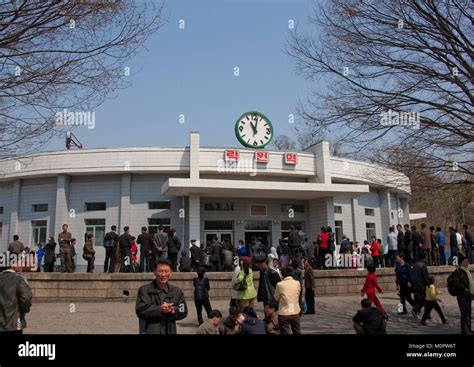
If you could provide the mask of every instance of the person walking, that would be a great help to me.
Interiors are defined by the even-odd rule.
[[[414,285],[415,301],[415,305],[412,311],[412,315],[417,318],[420,312],[422,307],[424,307],[426,296],[426,287],[428,284],[428,279],[429,275],[428,270],[426,264],[427,259],[427,255],[424,251],[419,254],[419,260],[414,266],[412,272],[412,277]]]
[[[257,297],[257,302],[263,302],[264,306],[272,302],[275,302],[274,295],[277,284],[281,281],[280,275],[274,270],[269,267],[267,257],[264,253],[261,253],[256,256],[254,260],[256,264],[256,266],[260,271],[260,276]]]
[[[468,268],[469,266],[469,262],[467,258],[461,255],[459,258],[460,267],[454,271],[453,278],[453,283],[455,295],[456,296],[461,315],[460,321],[461,329],[461,334],[473,334],[471,322],[472,322],[472,300],[474,297],[474,284],[472,276]]]
[[[209,299],[209,295],[210,285],[209,279],[205,275],[205,269],[202,267],[200,267],[197,272],[198,276],[193,279],[194,293],[194,301],[199,325],[203,324],[202,311],[203,306],[209,319],[212,309]]]
[[[410,265],[405,262],[404,255],[400,254],[402,255],[397,255],[396,260],[397,264],[395,269],[396,275],[396,283],[400,298],[400,303],[402,306],[402,310],[399,309],[399,314],[407,314],[406,301],[413,307],[415,306],[415,302],[412,298],[411,294],[412,290],[412,269]]]
[[[426,288],[426,296],[424,308],[424,313],[421,320],[421,325],[426,326],[426,319],[429,318],[433,308],[438,313],[441,319],[443,324],[447,324],[447,320],[442,311],[437,301],[442,302],[438,297],[440,293],[435,286],[435,280],[433,276],[428,276],[428,284]]]
[[[376,307],[382,312],[382,316],[387,317],[386,313],[379,299],[377,298],[375,290],[377,290],[380,294],[384,294],[383,289],[379,286],[376,275],[375,276],[376,269],[375,265],[371,265],[367,267],[368,273],[366,277],[365,283],[361,291],[361,297],[363,297],[365,293],[370,302],[375,304]]]

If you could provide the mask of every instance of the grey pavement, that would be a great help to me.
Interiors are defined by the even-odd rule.
[[[25,331],[26,334],[138,334],[138,321],[134,309],[135,304],[133,299],[124,299],[123,302],[101,302],[57,303],[51,302],[33,304],[31,311],[27,316],[28,327]],[[325,296],[316,298],[316,315],[303,315],[301,322],[303,334],[354,334],[352,323],[352,317],[360,307],[361,296],[348,295],[350,296]],[[427,326],[419,326],[419,321],[409,314],[401,316],[397,314],[399,301],[396,293],[387,293],[379,297],[390,318],[386,330],[390,334],[456,334],[460,333],[459,321],[460,315],[456,299],[445,292],[441,297],[446,302],[443,311],[449,320],[447,325],[443,325],[436,312],[432,310],[432,320],[427,320]],[[188,300],[189,316],[185,319],[178,322],[178,334],[194,334],[197,326],[196,312],[193,301]],[[228,314],[228,301],[211,301],[212,307],[220,310],[224,316]],[[255,307],[259,315],[263,317],[263,308],[261,302]]]

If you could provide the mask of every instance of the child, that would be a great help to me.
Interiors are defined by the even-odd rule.
[[[368,273],[365,282],[364,286],[361,291],[362,298],[366,293],[368,300],[372,303],[374,303],[377,308],[381,311],[383,316],[387,319],[388,318],[384,310],[380,301],[376,296],[375,289],[377,289],[380,294],[385,294],[381,288],[378,284],[376,275],[375,274],[376,268],[374,264],[367,266]]]
[[[209,279],[205,275],[205,270],[203,267],[199,267],[197,271],[198,277],[193,278],[194,294],[194,300],[196,308],[199,325],[203,324],[202,310],[203,305],[209,318],[212,311],[212,308],[209,301],[209,296],[208,292],[210,289]]]
[[[425,310],[421,320],[421,325],[426,326],[426,319],[429,318],[431,312],[433,307],[439,315],[441,319],[443,324],[447,323],[447,319],[444,315],[438,303],[438,301],[442,302],[442,300],[438,299],[437,295],[441,294],[436,288],[434,284],[435,280],[433,276],[428,276],[428,284],[426,288],[426,297],[424,306]]]
[[[138,271],[137,256],[138,250],[135,237],[132,237],[132,244],[131,248],[132,260],[132,272],[136,272]]]

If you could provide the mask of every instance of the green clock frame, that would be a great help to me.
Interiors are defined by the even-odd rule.
[[[237,120],[235,124],[235,134],[240,143],[244,146],[248,148],[257,149],[263,149],[273,140],[274,132],[273,125],[268,117],[261,113],[256,111],[250,111],[243,113]],[[256,147],[247,143],[246,141],[242,139],[239,133],[238,127],[239,123],[244,116],[248,115],[250,114],[254,114],[259,116],[266,120],[269,123],[271,132],[271,136],[270,140],[263,145],[258,147]]]

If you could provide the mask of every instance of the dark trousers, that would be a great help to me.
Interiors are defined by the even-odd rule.
[[[291,329],[292,334],[301,334],[300,325],[300,319],[299,315],[292,315],[286,316],[279,315],[278,320],[280,331],[282,335],[287,335],[291,334],[289,329]]]
[[[457,297],[457,300],[458,304],[461,314],[461,318],[460,322],[461,326],[461,334],[468,334],[472,333],[471,320],[472,302],[470,298],[462,297]]]
[[[44,271],[47,272],[52,272],[56,271],[54,269],[54,262],[50,262],[52,263],[45,263]]]
[[[415,302],[412,297],[411,294],[411,289],[410,287],[409,289],[407,284],[404,284],[400,285],[400,301],[403,306],[403,313],[407,313],[406,304],[406,300],[413,307],[415,306]]]
[[[424,324],[426,319],[427,319],[433,308],[438,313],[442,321],[445,323],[446,319],[437,301],[431,301],[425,300],[425,306],[424,304],[425,309],[422,318],[421,322]]]
[[[426,290],[424,289],[416,289],[415,287],[415,305],[413,309],[417,314],[419,313],[424,306],[425,302],[426,294]]]
[[[379,256],[373,256],[374,264],[376,268],[379,266]]]
[[[86,258],[87,264],[87,272],[89,273],[93,271],[94,269],[94,262],[95,258],[94,256],[90,256]]]
[[[397,251],[395,250],[389,250],[388,253],[388,259],[389,267],[394,267],[395,265],[395,258]]]
[[[444,246],[439,246],[440,262],[441,265],[446,265],[446,261],[445,250]]]
[[[307,307],[307,314],[315,314],[315,295],[312,288],[306,288],[305,294],[305,298]]]
[[[150,272],[152,271],[151,262],[151,254],[147,251],[140,253],[140,271],[143,272]]]
[[[325,258],[328,253],[329,252],[327,248],[325,249],[319,249],[319,264],[323,269],[327,269],[325,262],[326,260]],[[332,264],[332,261],[331,262]]]
[[[206,300],[196,300],[194,301],[195,303],[197,314],[199,325],[203,324],[202,311],[203,306],[208,316],[208,318],[212,310],[212,308],[209,299],[204,299]]]
[[[106,249],[105,259],[104,264],[104,273],[108,272],[110,273],[114,272],[115,262],[115,251],[112,247],[112,249]]]
[[[179,253],[169,253],[169,261],[171,262],[172,268],[173,271],[177,271],[177,266],[178,260],[177,262],[178,254]]]

